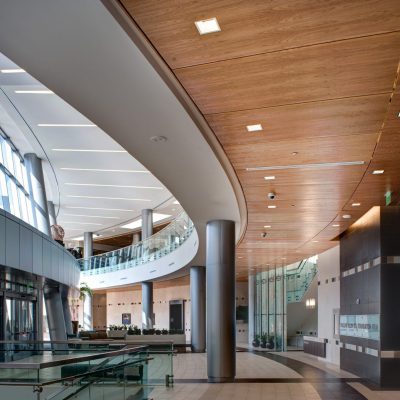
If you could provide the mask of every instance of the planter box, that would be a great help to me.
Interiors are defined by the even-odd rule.
[[[125,339],[127,335],[127,330],[108,330],[107,333],[108,338],[115,339]]]
[[[173,342],[174,346],[179,345],[178,349],[177,347],[178,352],[186,352],[186,334],[174,334],[172,335],[126,335],[125,339],[131,343],[138,344],[150,344],[154,343]]]

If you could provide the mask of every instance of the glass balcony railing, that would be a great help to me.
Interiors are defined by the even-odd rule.
[[[317,272],[317,264],[314,256],[313,258],[306,259],[300,262],[297,268],[293,269],[287,270],[285,275],[286,281],[286,287],[287,303],[300,302],[311,284]]]
[[[14,356],[19,361],[0,362],[0,389],[2,394],[0,398],[35,400],[45,399],[60,400],[75,399],[96,400],[108,398],[117,400],[130,399],[143,400],[147,399],[154,388],[158,386],[173,386],[173,357],[175,353],[172,342],[161,344],[134,345],[116,341],[94,341],[30,342],[31,354],[22,358],[17,355],[21,350],[18,343],[2,341],[0,345],[0,357],[7,358],[4,353]],[[55,351],[56,347],[63,349]]]
[[[150,237],[136,244],[85,259],[78,260],[82,275],[93,275],[107,273],[135,267],[157,260],[169,254],[181,246],[190,236],[194,229],[193,223],[185,212],[184,212],[163,229]]]

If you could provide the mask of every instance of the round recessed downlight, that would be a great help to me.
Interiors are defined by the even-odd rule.
[[[154,136],[150,137],[150,139],[152,142],[158,143],[161,142],[166,142],[168,140],[167,137],[163,136]]]

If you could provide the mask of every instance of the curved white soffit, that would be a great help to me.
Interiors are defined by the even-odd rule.
[[[198,127],[164,81],[110,13],[99,0],[72,1],[58,0],[4,0],[1,5],[0,26],[0,51],[6,55],[104,130],[157,177],[179,201],[194,222],[201,239],[206,221],[217,219],[226,219],[237,221],[237,240],[243,234],[246,222],[243,192],[237,188],[239,184],[231,166],[225,165],[225,169],[231,169],[233,175],[229,177]],[[151,142],[150,136],[166,136],[169,140],[159,143]]]
[[[190,263],[198,250],[199,239],[196,230],[193,231],[189,238],[179,247],[174,251],[164,256],[157,260],[139,266],[96,275],[83,275],[81,272],[80,281],[88,284],[93,289],[98,289],[111,288],[121,286],[130,285],[146,281],[152,281],[161,278],[163,279],[178,271]]]

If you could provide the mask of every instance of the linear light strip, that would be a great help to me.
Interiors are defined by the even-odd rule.
[[[129,170],[109,169],[102,169],[82,168],[76,168],[62,167],[61,170],[78,171],[100,172],[109,172],[128,173],[144,173],[148,174],[151,172],[144,170]]]
[[[60,223],[65,224],[70,224],[87,225],[96,225],[100,226],[104,225],[100,223],[86,222],[70,221],[60,221]]]
[[[99,216],[89,215],[73,214],[65,213],[62,215],[74,216],[79,217],[96,218],[116,219],[120,219],[120,217],[106,216]]]
[[[77,209],[94,210],[98,210],[113,211],[130,212],[134,212],[137,210],[128,209],[110,208],[92,207],[71,206],[67,206],[64,208],[69,209]]]
[[[115,150],[95,149],[70,149],[64,148],[66,149],[60,148],[55,148],[51,150],[53,151],[62,152],[85,152],[104,153],[127,153],[127,151],[125,150]]]
[[[11,69],[1,69],[0,72],[6,74],[23,73],[27,72],[26,71],[20,68],[15,68]]]
[[[152,201],[149,199],[131,198],[113,197],[94,196],[73,195],[72,195],[67,195],[67,197],[72,198],[78,198],[97,199],[102,199],[119,200],[138,201],[148,202]]]
[[[326,163],[304,164],[291,165],[279,166],[270,166],[254,167],[246,168],[246,171],[254,171],[277,170],[291,169],[314,168],[325,168],[330,167],[347,166],[362,165],[366,163],[363,161],[352,161],[348,162],[336,162]]]
[[[98,127],[94,124],[70,124],[64,123],[60,124],[54,123],[40,123],[36,125],[39,127]]]
[[[54,92],[50,90],[44,89],[46,90],[15,90],[14,93],[19,94],[54,94]]]
[[[164,189],[162,187],[144,186],[124,185],[101,184],[79,183],[65,183],[65,185],[74,186],[81,186],[100,187],[106,187],[125,188],[145,189],[153,189],[160,190]]]

